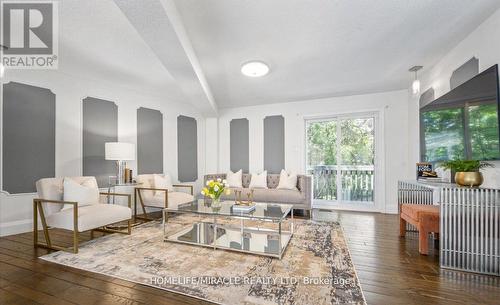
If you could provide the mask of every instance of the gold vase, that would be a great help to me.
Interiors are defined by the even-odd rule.
[[[463,186],[473,187],[480,186],[483,182],[484,180],[481,172],[456,172],[455,177],[455,181],[458,185]]]

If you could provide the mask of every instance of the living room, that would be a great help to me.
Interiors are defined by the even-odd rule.
[[[99,0],[2,1],[0,87],[1,140],[0,153],[0,304],[395,304],[496,304],[500,295],[500,157],[498,124],[500,41],[500,4],[497,0],[467,1],[293,1]],[[441,112],[457,108],[462,112]]]

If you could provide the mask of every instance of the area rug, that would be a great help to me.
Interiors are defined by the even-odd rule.
[[[47,261],[155,287],[212,302],[222,304],[365,304],[364,296],[351,259],[341,226],[337,223],[323,223],[306,220],[296,220],[294,235],[282,259],[273,258],[242,253],[167,242],[163,242],[163,225],[159,222],[150,222],[134,228],[131,235],[112,234],[81,244],[78,255],[60,251],[40,257]],[[178,216],[169,230],[179,229],[191,221],[188,216]]]

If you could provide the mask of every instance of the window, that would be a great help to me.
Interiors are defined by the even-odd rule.
[[[325,201],[327,205],[331,203],[343,204],[362,203],[374,204],[375,160],[375,115],[358,115],[354,114],[316,120],[306,120],[306,166],[308,174],[314,175],[313,195],[315,199]]]

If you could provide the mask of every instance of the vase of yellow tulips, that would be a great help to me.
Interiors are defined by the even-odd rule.
[[[225,193],[227,195],[231,194],[230,193],[230,189],[228,189],[228,185],[226,179],[223,180],[219,178],[216,180],[207,180],[206,185],[201,192],[201,194],[212,199],[212,207],[220,207],[220,199],[221,195]]]

